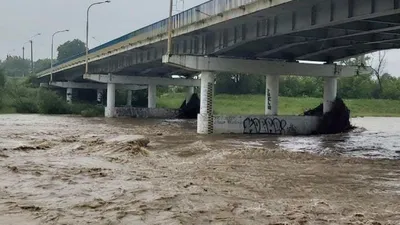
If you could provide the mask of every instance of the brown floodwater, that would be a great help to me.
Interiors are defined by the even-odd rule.
[[[227,135],[200,136],[196,134],[195,121],[177,120],[155,120],[84,118],[69,116],[10,115],[0,115],[0,224],[10,225],[39,224],[302,224],[400,224],[400,118],[355,118],[352,122],[359,127],[351,133],[334,135],[302,137]]]

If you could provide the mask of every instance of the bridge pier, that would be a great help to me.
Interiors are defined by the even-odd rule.
[[[127,95],[127,102],[126,106],[132,106],[132,90],[128,90]]]
[[[115,117],[115,92],[116,88],[114,83],[108,83],[107,86],[107,105],[105,109],[105,117],[110,118]]]
[[[265,115],[276,116],[278,115],[278,107],[279,87],[279,76],[275,76],[267,75],[266,78],[266,88]]]
[[[197,125],[197,133],[202,134],[212,134],[214,126],[213,116],[213,105],[214,91],[214,87],[215,73],[207,71],[203,71],[201,74],[201,83],[200,106],[200,113],[198,114]]]
[[[67,103],[72,104],[72,100],[73,90],[72,88],[67,88],[66,91],[66,99]]]
[[[187,86],[189,87],[187,87],[186,96],[186,104],[188,104],[191,98],[194,93],[194,87]]]
[[[156,103],[157,95],[156,97],[157,91],[156,93],[157,89],[157,86],[154,84],[149,84],[148,87],[148,108],[156,108]]]
[[[324,91],[323,112],[324,114],[330,111],[331,111],[333,103],[335,100],[337,96],[337,78],[335,77],[326,77],[324,81]]]
[[[103,89],[97,89],[97,104],[102,104],[103,100],[102,102],[103,98]]]

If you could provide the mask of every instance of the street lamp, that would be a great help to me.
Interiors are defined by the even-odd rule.
[[[31,72],[33,75],[34,71],[34,67],[33,56],[33,39],[37,36],[41,35],[41,33],[37,33],[37,34],[31,37],[29,41],[31,45]]]
[[[89,44],[89,15],[89,11],[92,6],[106,3],[110,3],[112,1],[106,0],[108,1],[97,2],[90,5],[87,10],[87,14],[86,27],[86,61],[85,74],[89,73],[88,72],[88,60]]]
[[[170,0],[170,6],[168,22],[168,36],[167,51],[167,55],[170,56],[171,54],[172,37],[172,22],[173,6],[173,0]]]
[[[51,50],[51,71],[50,82],[54,81],[53,80],[53,57],[54,49],[53,51],[54,45],[54,36],[59,33],[65,32],[69,32],[68,28],[67,30],[61,30],[54,33],[53,33],[52,37]]]
[[[25,60],[25,45],[30,42],[28,41],[24,43],[22,47],[22,59]]]

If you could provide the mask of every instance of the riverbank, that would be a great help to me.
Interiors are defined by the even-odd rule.
[[[233,115],[260,115],[264,114],[265,95],[216,95],[214,107],[216,114]],[[351,117],[400,117],[400,100],[365,99],[345,99],[344,101],[351,111]],[[317,98],[299,97],[279,97],[279,115],[298,115],[309,109],[314,108],[322,102],[322,99]],[[64,113],[79,114],[89,117],[96,116],[102,116],[104,113],[101,107],[87,104],[73,104],[72,106],[68,106]],[[185,93],[168,93],[158,97],[157,107],[170,108],[179,108],[185,97]],[[2,109],[0,106],[0,114],[8,114],[17,113],[17,110],[8,104],[6,104]],[[66,108],[65,104],[59,104]],[[38,113],[36,111],[26,113]]]
[[[260,115],[264,114],[265,100],[265,95],[216,95],[214,107],[216,114],[233,115],[239,115],[243,114],[250,115]],[[363,99],[345,99],[345,103],[351,111],[351,116],[354,117],[400,117],[400,100]],[[279,115],[298,115],[309,109],[314,108],[322,103],[322,98],[296,97],[279,97]],[[179,108],[184,98],[184,93],[177,93],[175,94],[165,94],[158,99],[158,107]]]
[[[231,136],[219,137],[195,135],[195,123],[188,121],[171,121],[119,119],[89,118],[67,116],[15,115],[0,115],[0,199],[0,222],[10,225],[31,224],[150,224],[362,224],[395,224],[400,221],[399,172],[398,161],[385,159],[367,159],[347,157],[334,154],[311,154],[286,151],[280,144],[290,144],[297,140],[303,143],[304,137],[293,137],[288,141],[284,138]],[[320,149],[326,149],[327,145],[337,142],[357,149],[365,148],[366,139],[358,140],[345,135],[332,135],[333,140],[311,141]],[[151,142],[144,148],[147,142],[131,142],[138,139],[138,134]],[[374,132],[374,134],[397,140],[397,136]],[[397,121],[390,123],[396,127]],[[366,138],[371,141],[377,138]]]

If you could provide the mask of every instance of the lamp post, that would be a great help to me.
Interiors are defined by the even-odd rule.
[[[34,67],[33,54],[33,39],[37,36],[41,35],[41,33],[37,33],[37,34],[31,37],[29,41],[31,46],[31,72],[33,75],[34,71]]]
[[[92,6],[106,3],[110,3],[112,1],[106,0],[108,1],[97,2],[90,5],[87,9],[87,13],[86,28],[86,61],[85,74],[89,73],[88,72],[88,60],[89,44],[89,11]]]
[[[52,37],[51,50],[51,71],[50,82],[54,81],[53,80],[53,57],[54,49],[53,51],[54,47],[54,36],[59,33],[65,32],[69,32],[68,28],[67,30],[61,30],[54,33],[53,33]]]
[[[171,54],[172,37],[172,22],[173,6],[173,0],[170,0],[169,19],[168,17],[168,36],[167,51],[167,55],[170,56]]]

